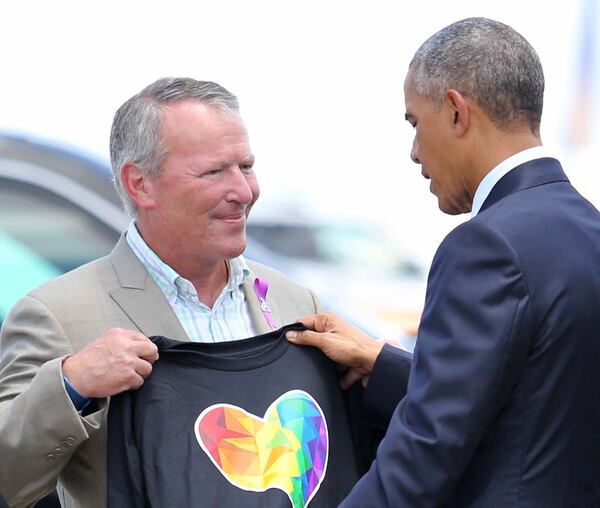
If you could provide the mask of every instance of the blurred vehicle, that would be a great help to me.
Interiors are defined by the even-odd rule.
[[[375,226],[357,223],[324,223],[309,219],[280,221],[255,219],[251,216],[247,227],[250,249],[255,245],[261,245],[285,260],[285,273],[314,290],[327,308],[341,314],[374,337],[398,339],[403,347],[412,351],[424,300],[426,271],[414,255],[409,254]]]
[[[0,281],[0,322],[17,299],[46,280],[110,252],[128,222],[112,185],[107,167],[93,160],[52,145],[40,143],[23,137],[0,135]]]

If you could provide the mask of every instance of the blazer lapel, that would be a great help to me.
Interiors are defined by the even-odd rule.
[[[163,335],[173,339],[190,341],[177,317],[160,289],[143,265],[131,250],[123,234],[111,254],[110,258],[118,278],[120,286],[109,291],[110,295],[120,307],[140,330],[144,335]]]
[[[267,322],[261,309],[259,299],[254,289],[254,283],[256,276],[252,273],[243,284],[243,289],[253,322],[255,326],[258,335],[267,333],[271,331],[271,328]],[[272,311],[272,316],[275,322],[276,323],[280,323],[275,309],[268,298],[268,292],[267,294],[267,299]]]
[[[569,182],[560,164],[556,159],[548,158],[542,158],[527,162],[516,167],[501,178],[496,184],[482,205],[480,213],[505,197],[517,191],[549,183],[560,182]]]

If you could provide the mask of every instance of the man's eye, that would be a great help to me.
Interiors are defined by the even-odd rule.
[[[217,175],[222,172],[222,169],[213,169],[215,170],[211,170],[205,173],[204,175],[209,176],[213,176]]]
[[[253,164],[242,164],[240,167],[241,171],[245,173],[249,173],[252,172],[253,168]]]

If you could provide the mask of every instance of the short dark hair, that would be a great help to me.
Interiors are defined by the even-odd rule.
[[[469,18],[454,23],[437,32],[424,43],[415,54],[410,65],[412,76],[411,84],[415,92],[426,97],[433,103],[441,106],[446,90],[453,89],[474,100],[498,127],[509,130],[524,123],[535,133],[539,132],[543,106],[544,80],[543,70],[538,55],[524,37],[507,25],[487,18]]]

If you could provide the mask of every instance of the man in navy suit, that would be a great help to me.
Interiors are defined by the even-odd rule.
[[[428,180],[443,212],[451,214],[471,212],[472,219],[453,230],[441,244],[433,260],[414,358],[397,348],[374,341],[333,315],[319,315],[303,321],[316,332],[298,333],[291,341],[320,347],[328,356],[350,367],[342,383],[349,384],[360,376],[370,376],[364,399],[371,419],[388,428],[370,471],[357,484],[342,507],[556,507],[564,508],[600,506],[600,213],[571,186],[558,161],[547,154],[540,137],[544,82],[540,60],[530,44],[509,26],[487,19],[471,18],[450,25],[429,38],[413,57],[405,82],[406,118],[416,131],[411,156]]]

